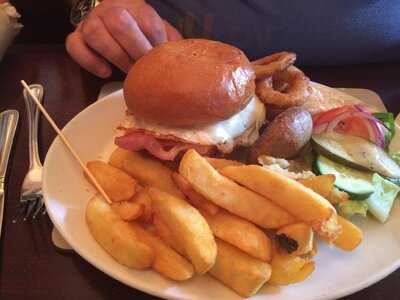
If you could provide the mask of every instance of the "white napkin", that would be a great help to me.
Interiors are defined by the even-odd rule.
[[[0,4],[0,62],[8,47],[12,42],[17,34],[19,33],[23,26],[23,25],[17,21],[21,17],[15,8],[10,3],[6,2],[7,3]]]

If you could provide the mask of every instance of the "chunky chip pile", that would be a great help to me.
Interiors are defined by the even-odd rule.
[[[286,285],[303,281],[310,276],[315,268],[313,258],[317,253],[316,235],[343,250],[350,251],[357,247],[363,239],[361,230],[353,224],[337,215],[335,209],[326,198],[333,192],[333,181],[331,176],[322,175],[296,181],[260,166],[243,164],[232,160],[203,157],[194,150],[187,150],[178,166],[171,164],[167,166],[154,158],[142,154],[117,148],[112,154],[108,162],[94,161],[88,162],[87,166],[114,203],[110,205],[97,195],[89,201],[86,211],[86,220],[91,233],[100,246],[119,263],[133,269],[153,269],[167,278],[178,281],[188,280],[196,274],[209,274],[240,295],[246,297],[253,295],[265,284]]]

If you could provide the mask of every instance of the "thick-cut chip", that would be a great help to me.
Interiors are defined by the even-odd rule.
[[[363,234],[360,228],[351,222],[338,215],[337,220],[341,227],[341,231],[337,237],[333,242],[336,246],[346,251],[352,251],[362,242],[363,238]],[[323,184],[318,180],[314,181],[319,183],[317,184],[304,184],[313,190],[317,193],[329,200],[332,198],[339,199],[342,195],[344,199],[348,198],[347,194],[338,190],[335,188],[327,188],[328,182],[332,180],[332,178],[326,178],[322,180],[327,182]],[[315,178],[321,178],[329,175],[316,176]],[[303,184],[305,182],[298,180]]]
[[[331,174],[325,174],[323,175],[317,176],[305,179],[299,179],[298,182],[311,189],[323,197],[326,198],[330,195],[333,189],[335,180],[335,176]]]
[[[111,203],[111,208],[120,216],[122,220],[127,221],[133,221],[141,217],[144,211],[144,206],[140,204],[134,202],[128,201],[122,201],[118,202],[115,202]]]
[[[191,204],[197,208],[203,209],[204,210],[213,215],[214,215],[219,212],[219,207],[210,201],[206,199],[201,195],[194,190],[190,184],[183,176],[178,173],[174,172],[172,175],[172,177],[175,183],[182,192],[187,198],[190,203]]]
[[[87,163],[87,167],[112,201],[126,201],[130,199],[135,193],[137,182],[133,178],[123,171],[117,168],[102,161],[91,161]],[[92,181],[88,178],[89,182]]]
[[[255,294],[268,280],[271,274],[271,268],[269,264],[253,257],[252,257],[231,245],[220,240],[216,239],[218,247],[218,253],[216,261],[209,273],[214,277],[236,292],[243,297],[249,297]]]
[[[113,166],[122,170],[123,170],[124,162],[129,154],[130,151],[118,147],[110,155],[108,163]]]
[[[208,163],[206,159],[202,157],[194,150],[188,150],[183,157],[180,164],[179,172],[192,186],[195,190],[207,199],[224,208],[232,213],[250,221],[264,228],[278,228],[291,223],[295,223],[295,218],[286,211],[266,198],[246,188],[239,185],[223,176]]]
[[[119,148],[117,148],[112,154],[109,161],[111,165],[121,169],[128,173],[142,184],[146,186],[151,186],[156,187],[176,196],[183,197],[183,195],[174,183],[171,177],[172,171],[166,166],[159,161],[151,157],[148,157],[139,152],[135,152]]]
[[[341,228],[337,221],[337,216],[335,208],[330,203],[330,202],[312,190],[304,186],[299,182],[257,165],[249,165],[245,166],[238,166],[226,167],[220,171],[222,174],[260,194],[266,197],[290,213],[296,218],[309,224],[317,233],[321,235],[329,241],[333,241],[337,237],[340,232]]]
[[[185,254],[192,263],[195,269],[196,273],[204,274],[211,268],[215,261],[217,249],[213,234],[209,226],[204,218],[199,211],[182,199],[156,188],[150,188],[149,193],[152,199],[153,210],[155,214],[168,228],[177,238],[176,242],[181,244],[185,251]]]
[[[228,166],[235,166],[242,165],[244,164],[238,161],[231,160],[220,158],[205,157],[208,162],[216,169],[218,170]]]
[[[111,208],[107,203],[98,197],[94,197],[88,204],[86,214],[87,223],[93,236],[103,249],[107,251],[115,260],[124,265],[131,268],[140,269],[151,267],[158,272],[168,278],[179,281],[186,280],[192,277],[194,272],[193,267],[187,260],[168,246],[156,236],[136,223],[123,221]]]
[[[151,202],[151,198],[148,192],[148,188],[143,188],[135,194],[131,201],[138,204],[142,205],[144,209],[142,215],[140,216],[140,220],[146,222],[151,222],[153,213]]]
[[[280,246],[286,250],[290,254],[295,256],[304,255],[309,253],[313,250],[314,242],[314,234],[312,228],[308,225],[304,223],[300,222],[301,223],[290,224],[283,227],[279,229],[276,233],[277,237],[280,242]]]
[[[317,239],[314,238],[313,244],[313,248],[309,254],[308,254],[310,257],[311,258],[315,257],[317,255],[318,251],[318,244]]]
[[[282,258],[274,257],[271,264],[272,272],[269,284],[278,285],[287,285],[296,283],[301,282],[311,275],[315,268],[315,264],[313,261],[309,261],[303,258],[294,256],[288,256],[291,258]]]
[[[156,234],[169,246],[182,255],[185,255],[185,250],[183,246],[179,242],[179,240],[167,226],[159,217],[155,216],[153,218],[153,222],[155,229]]]
[[[342,231],[334,241],[334,245],[346,251],[351,251],[353,250],[362,242],[363,238],[363,233],[360,228],[359,229],[356,225],[340,216],[338,216],[338,221],[339,223],[342,227]]]
[[[226,242],[227,242],[254,257],[266,261],[270,261],[272,252],[271,247],[271,242],[268,236],[260,229],[255,225],[246,220],[221,209],[217,214],[211,215],[206,212],[202,211],[201,212],[207,221],[215,236]]]
[[[133,223],[123,221],[111,208],[106,202],[99,197],[94,197],[88,202],[86,210],[86,218],[87,224],[92,235],[99,245],[117,261],[117,262],[130,268],[139,269],[144,269],[149,267],[152,265],[155,255],[154,250],[148,245],[140,240],[133,224]]]
[[[304,280],[311,275],[315,268],[315,263],[307,258],[297,256],[293,256],[288,254],[277,251],[277,247],[274,247],[274,251],[272,260],[271,264],[272,272],[271,277],[268,283],[275,285],[287,285],[300,282]]]
[[[135,229],[137,232],[140,240],[152,247],[155,253],[155,257],[152,266],[152,268],[158,272],[166,277],[177,281],[181,281],[186,280],[192,277],[194,272],[193,267],[187,260],[167,245],[159,238],[152,233],[142,228],[137,224],[135,224]]]
[[[327,197],[327,199],[331,204],[336,205],[346,201],[350,200],[350,195],[345,192],[340,190],[336,187],[335,186],[332,190],[331,194]]]

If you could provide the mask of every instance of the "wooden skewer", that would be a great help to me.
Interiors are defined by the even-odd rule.
[[[71,153],[81,166],[84,171],[90,179],[96,188],[109,204],[113,203],[95,178],[91,172],[83,162],[75,150],[55,123],[51,117],[46,110],[38,100],[30,88],[24,80],[21,80],[21,83],[31,97],[34,101],[42,113],[61,139],[65,145]]]

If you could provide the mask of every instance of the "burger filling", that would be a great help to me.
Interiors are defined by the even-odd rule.
[[[252,145],[259,136],[259,130],[265,119],[265,108],[262,102],[255,95],[243,110],[229,118],[209,125],[201,126],[186,127],[166,126],[155,123],[151,123],[139,118],[128,112],[125,119],[119,127],[122,132],[121,136],[116,138],[115,142],[119,147],[134,151],[145,149],[154,156],[162,160],[173,160],[182,152],[188,149],[194,149],[203,155],[207,154],[209,155],[217,151],[224,153],[228,153],[232,151],[234,147],[239,145],[246,146]]]

